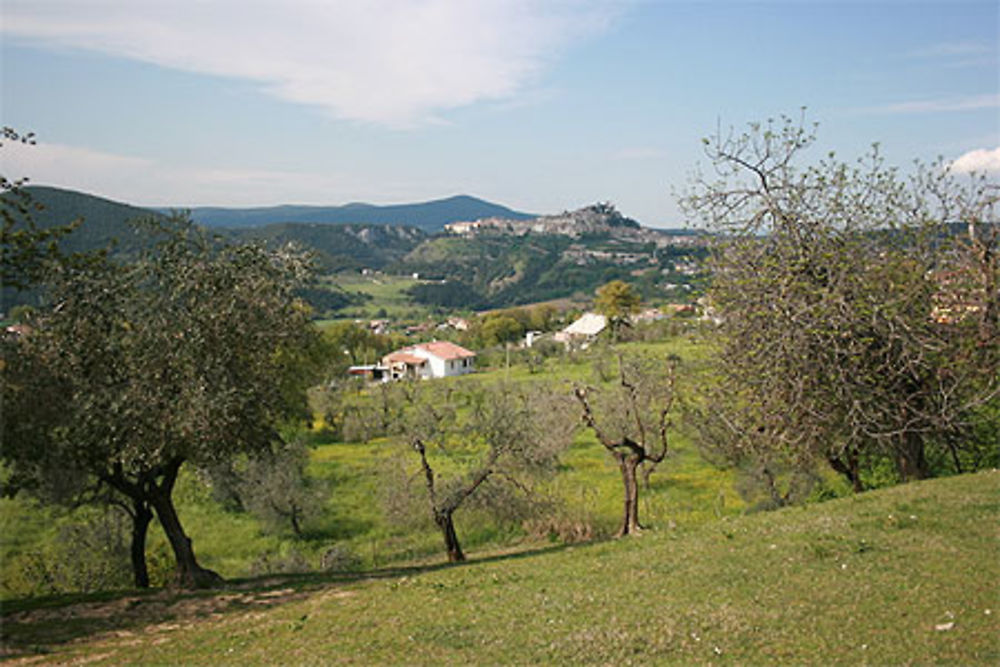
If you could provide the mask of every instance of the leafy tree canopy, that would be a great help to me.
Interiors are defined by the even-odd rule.
[[[243,453],[265,452],[280,441],[276,425],[306,415],[305,386],[310,380],[320,340],[309,320],[309,310],[292,296],[310,274],[306,257],[288,248],[270,252],[257,245],[223,245],[195,229],[186,219],[174,219],[161,230],[166,239],[130,264],[100,263],[56,271],[50,279],[51,308],[37,313],[32,334],[4,344],[3,460],[9,464],[14,485],[37,485],[74,468],[134,500],[151,504],[177,556],[179,581],[186,585],[204,585],[215,579],[197,563],[174,509],[171,494],[180,467],[187,462],[203,467]]]
[[[622,325],[628,322],[628,318],[639,310],[641,302],[641,295],[629,284],[621,280],[612,280],[596,290],[595,309],[607,318],[612,331],[613,337],[617,339],[618,332]]]

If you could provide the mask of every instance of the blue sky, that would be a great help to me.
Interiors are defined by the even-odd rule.
[[[91,192],[130,203],[157,206],[388,203],[419,201],[466,193],[535,213],[552,213],[606,199],[650,227],[684,225],[675,200],[702,159],[700,139],[716,130],[807,108],[808,119],[820,123],[818,148],[852,159],[877,140],[890,162],[901,165],[942,156],[960,169],[988,170],[1000,177],[1000,13],[997,2],[810,2],[675,2],[671,0],[456,0],[256,0],[201,2],[193,0],[2,0],[2,68],[0,122],[39,135],[38,146],[0,148],[4,175]]]

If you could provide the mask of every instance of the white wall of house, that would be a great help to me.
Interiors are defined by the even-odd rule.
[[[424,377],[430,377],[434,378],[456,376],[472,372],[473,368],[473,358],[444,359],[435,355],[424,349],[417,347],[412,350],[413,355],[428,359]]]
[[[446,374],[447,376],[468,374],[472,372],[474,368],[474,358],[467,358],[454,359],[446,361]]]

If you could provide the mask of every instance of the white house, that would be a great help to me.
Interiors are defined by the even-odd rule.
[[[586,313],[577,320],[554,335],[554,341],[561,342],[567,345],[586,344],[594,340],[607,327],[607,318],[603,315],[592,313]]]
[[[381,365],[388,370],[387,375],[390,379],[417,378],[425,379],[455,376],[469,373],[474,370],[475,353],[448,341],[436,341],[411,346],[395,351],[384,357]]]

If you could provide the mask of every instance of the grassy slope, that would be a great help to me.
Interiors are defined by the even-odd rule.
[[[1000,472],[989,472],[907,485],[815,505],[649,532],[640,538],[488,557],[460,566],[382,572],[355,579],[290,578],[209,596],[140,597],[104,604],[130,613],[100,620],[97,607],[78,607],[72,626],[61,621],[57,610],[5,614],[3,633],[21,646],[42,643],[57,661],[84,659],[102,663],[287,663],[330,662],[395,664],[707,662],[818,664],[932,662],[995,664],[1000,658],[1000,616],[997,517],[1000,510]]]

